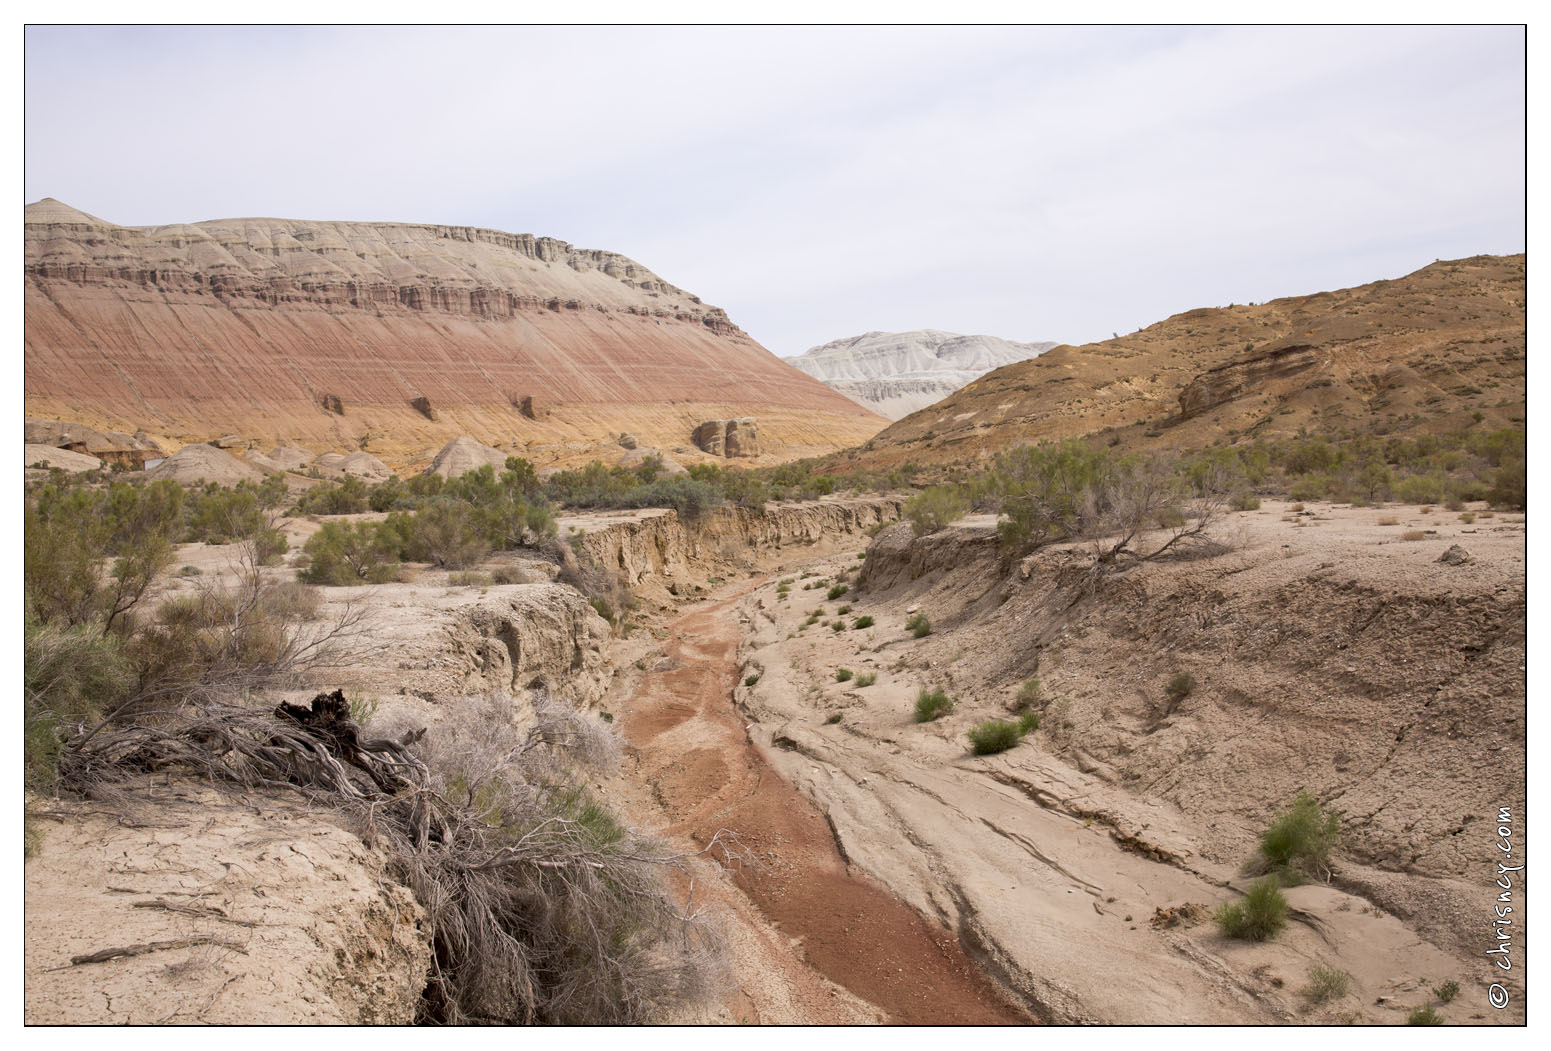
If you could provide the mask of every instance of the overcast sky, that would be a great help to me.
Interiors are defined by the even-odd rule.
[[[1525,69],[1519,28],[1219,29],[31,29],[26,32],[26,200],[51,196],[116,224],[147,225],[242,216],[467,224],[556,237],[583,247],[619,251],[717,306],[777,355],[869,330],[937,329],[1081,344],[1195,307],[1243,303],[1396,277],[1439,258],[1524,251]]]

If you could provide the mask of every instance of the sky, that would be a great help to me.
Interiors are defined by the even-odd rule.
[[[1525,31],[1519,28],[1397,28],[113,28],[29,27],[25,34],[25,200],[51,197],[123,226],[246,216],[470,225],[545,236],[626,255],[726,312],[742,329],[783,357],[863,331],[929,328],[1079,344],[1131,331],[1190,308],[1254,302],[1397,277],[1441,258],[1525,251]]]

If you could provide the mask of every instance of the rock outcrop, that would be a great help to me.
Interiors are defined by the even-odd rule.
[[[1269,381],[1293,376],[1317,365],[1317,357],[1313,348],[1306,345],[1291,345],[1250,355],[1209,370],[1188,383],[1179,395],[1180,417],[1186,420],[1260,388]]]
[[[692,440],[697,447],[708,454],[730,458],[739,457],[758,457],[761,453],[758,424],[753,418],[705,421],[696,427],[692,433]]]
[[[50,445],[27,443],[24,447],[24,467],[29,468],[40,467],[56,467],[71,473],[80,473],[104,467],[103,461],[91,455],[58,448]]]
[[[507,446],[609,443],[621,432],[639,434],[644,442],[669,448],[700,420],[756,414],[781,457],[792,458],[856,444],[884,422],[769,353],[716,309],[620,254],[581,249],[551,238],[459,226],[310,222],[255,217],[130,229],[45,199],[26,208],[25,385],[29,414],[83,420],[100,429],[144,427],[186,442],[225,432],[316,445],[353,445],[368,433],[387,436],[372,451],[397,468],[462,433]],[[424,398],[435,420],[410,404]]]
[[[108,464],[119,464],[133,469],[142,467],[147,460],[163,457],[161,447],[142,432],[133,434],[111,431],[100,431],[80,423],[62,420],[28,418],[24,421],[25,443],[43,445],[88,455]]]
[[[888,419],[896,420],[935,402],[997,367],[1038,356],[1059,344],[1052,342],[1018,342],[985,335],[961,335],[932,329],[898,333],[872,332],[811,348],[802,355],[785,360]]]

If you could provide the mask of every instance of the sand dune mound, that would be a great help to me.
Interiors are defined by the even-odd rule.
[[[386,480],[394,474],[391,469],[379,459],[371,454],[363,451],[359,451],[345,456],[338,466],[343,473],[357,477],[369,483],[378,483]]]
[[[286,469],[270,458],[255,450],[249,450],[240,459],[242,463],[255,467],[267,473],[282,472]]]
[[[456,478],[467,472],[489,464],[498,471],[503,470],[508,453],[480,443],[466,436],[461,436],[445,445],[426,469],[425,473],[441,475],[448,478]]]
[[[57,467],[72,473],[79,473],[103,467],[103,462],[96,457],[59,448],[44,444],[25,443],[24,466],[30,468],[42,464],[51,467]]]
[[[313,453],[301,448],[292,446],[281,446],[273,449],[268,453],[266,458],[284,470],[295,471],[302,470],[314,462],[315,457]]]
[[[240,461],[226,452],[209,444],[197,444],[186,447],[146,473],[147,478],[154,480],[169,479],[185,484],[213,481],[223,485],[232,485],[241,481],[262,482],[266,473],[259,468]]]

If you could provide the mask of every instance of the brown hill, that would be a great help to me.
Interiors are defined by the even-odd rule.
[[[623,430],[665,447],[687,447],[692,429],[706,419],[755,416],[771,461],[853,445],[874,434],[884,421],[768,353],[724,314],[621,255],[575,248],[559,240],[466,227],[248,219],[136,228],[116,226],[47,198],[26,208],[26,412],[124,430],[146,429],[184,445],[223,435],[324,448],[363,447],[397,466],[425,464],[448,440],[466,433],[513,451],[608,441]]]
[[[1192,449],[1256,438],[1280,438],[1298,433],[1424,433],[1470,426],[1499,427],[1522,422],[1525,415],[1525,255],[1441,261],[1399,279],[1259,304],[1190,310],[1127,336],[1078,347],[1064,346],[991,372],[949,397],[890,426],[850,458],[857,466],[886,467],[904,463],[972,463],[1016,444],[1109,432],[1115,444],[1130,448]]]

